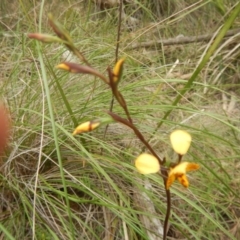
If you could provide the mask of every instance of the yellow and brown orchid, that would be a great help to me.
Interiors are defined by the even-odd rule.
[[[199,169],[200,166],[197,164],[195,163],[183,162],[179,164],[172,168],[171,167],[169,172],[166,184],[166,189],[169,189],[170,187],[176,179],[185,187],[187,188],[189,186],[189,182],[187,177],[186,174],[187,172]]]

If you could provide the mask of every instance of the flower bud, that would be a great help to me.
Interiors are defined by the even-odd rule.
[[[73,135],[80,134],[85,132],[89,132],[95,129],[100,125],[100,121],[90,121],[80,124],[77,128],[76,127],[73,133]]]
[[[63,42],[64,41],[59,38],[48,34],[36,33],[29,33],[28,36],[30,38],[35,39],[42,42],[47,43]]]
[[[123,64],[125,60],[123,57],[122,59],[118,60],[114,67],[113,72],[113,81],[114,83],[118,83],[120,81],[123,71]]]

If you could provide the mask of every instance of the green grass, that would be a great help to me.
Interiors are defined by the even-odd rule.
[[[89,0],[82,4],[71,0],[66,1],[47,3],[43,1],[35,5],[30,1],[20,0],[13,3],[1,0],[0,42],[1,46],[0,77],[1,99],[9,108],[13,124],[9,146],[1,160],[0,185],[0,229],[2,239],[150,239],[141,217],[156,218],[163,224],[166,210],[166,199],[162,179],[157,173],[144,177],[134,169],[134,159],[141,153],[142,145],[131,130],[120,124],[111,124],[104,138],[104,126],[93,132],[74,137],[72,135],[75,125],[90,120],[108,116],[105,112],[109,109],[112,95],[108,87],[100,80],[88,75],[72,74],[58,70],[54,67],[64,60],[63,54],[66,50],[63,46],[56,44],[43,44],[27,38],[26,34],[32,32],[53,33],[47,19],[47,13],[51,12],[69,31],[78,48],[95,68],[107,75],[106,68],[114,66],[117,30],[117,17],[108,13],[96,14]],[[169,135],[176,128],[186,129],[192,135],[193,141],[190,149],[184,160],[197,162],[202,166],[200,170],[189,175],[190,187],[186,189],[176,182],[171,189],[172,195],[172,209],[169,228],[169,239],[238,239],[240,234],[239,221],[240,213],[239,188],[240,158],[239,143],[240,139],[239,124],[239,56],[238,33],[219,42],[216,51],[209,54],[210,61],[204,51],[210,43],[199,43],[134,49],[126,48],[133,43],[172,38],[180,34],[191,36],[215,32],[222,24],[226,23],[229,16],[223,16],[221,11],[230,11],[234,1],[224,1],[224,7],[217,1],[206,1],[187,8],[196,1],[185,1],[175,5],[168,2],[163,15],[159,16],[157,12],[152,12],[149,2],[143,1],[137,6],[142,10],[143,18],[139,26],[132,32],[123,28],[121,35],[119,56],[127,56],[124,68],[124,73],[119,88],[125,98],[134,122],[161,157],[165,156],[169,163],[177,158],[170,146]],[[156,211],[152,212],[142,198],[144,192],[148,196]],[[113,111],[124,117],[124,113],[115,100]],[[191,78],[201,59],[207,63]],[[234,21],[232,28],[239,28],[239,16]],[[128,12],[133,18],[136,10],[129,8]],[[144,187],[146,183],[151,184],[149,188]],[[178,58],[179,63],[174,65]]]

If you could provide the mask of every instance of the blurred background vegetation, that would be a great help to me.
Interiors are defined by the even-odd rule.
[[[107,66],[114,66],[118,23],[118,5],[109,5],[107,1],[101,4],[86,0],[50,1],[0,0],[0,88],[1,100],[10,110],[12,122],[11,139],[4,155],[0,159],[0,231],[1,239],[89,239],[120,240],[161,239],[161,226],[164,220],[166,209],[165,192],[160,175],[141,176],[134,168],[133,161],[141,152],[142,146],[133,133],[122,124],[110,124],[105,136],[105,126],[94,132],[75,137],[71,134],[75,126],[72,120],[73,115],[79,123],[106,116],[105,111],[109,109],[112,96],[108,86],[92,76],[71,74],[57,70],[55,66],[63,61],[80,62],[61,44],[42,44],[27,38],[27,33],[38,32],[53,34],[46,15],[50,12],[69,31],[75,44],[93,66],[106,75]],[[240,133],[239,128],[240,106],[239,42],[240,34],[240,18],[237,17],[230,29],[231,33],[224,39],[178,104],[174,106],[173,101],[187,82],[205,54],[205,49],[214,41],[213,37],[225,22],[236,4],[236,0],[177,0],[154,0],[132,1],[124,1],[119,57],[126,57],[123,78],[119,87],[126,100],[135,124],[150,141],[151,145],[161,157],[165,156],[168,162],[175,161],[176,157],[169,143],[169,134],[176,128],[186,129],[192,136],[193,142],[185,160],[198,162],[202,169],[190,176],[190,189],[184,189],[179,183],[172,186],[172,211],[167,239],[240,239],[240,160]],[[168,110],[173,111],[155,133],[156,127]],[[113,111],[124,116],[122,109],[115,103]],[[186,40],[197,39],[204,38],[190,43]]]

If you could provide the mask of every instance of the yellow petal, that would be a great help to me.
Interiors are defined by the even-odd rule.
[[[186,154],[190,146],[191,142],[192,139],[190,134],[187,132],[183,130],[175,130],[175,131],[171,133],[170,138],[171,144],[175,152],[181,155],[182,155]]]
[[[142,153],[135,161],[135,166],[140,173],[143,174],[149,174],[158,172],[160,169],[160,165],[158,159],[152,155],[146,153]]]
[[[186,172],[187,167],[189,163],[187,162],[182,162],[170,170],[169,175],[174,174],[185,174]]]
[[[198,164],[194,163],[188,163],[186,167],[186,171],[188,171],[186,172],[196,170],[200,168],[200,166]]]
[[[97,128],[100,124],[100,122],[97,122],[90,121],[80,124],[77,128],[76,127],[73,133],[73,135],[80,134],[85,132],[89,132]]]
[[[186,175],[185,174],[177,176],[178,181],[185,187],[187,188],[189,186],[189,182]]]
[[[169,189],[171,185],[172,185],[176,178],[177,177],[173,174],[169,175],[171,174],[169,174],[166,185],[166,189]]]
[[[169,174],[184,174],[189,171],[191,171],[199,169],[201,167],[198,164],[194,163],[184,162],[182,162],[176,166],[175,167],[171,169]]]

